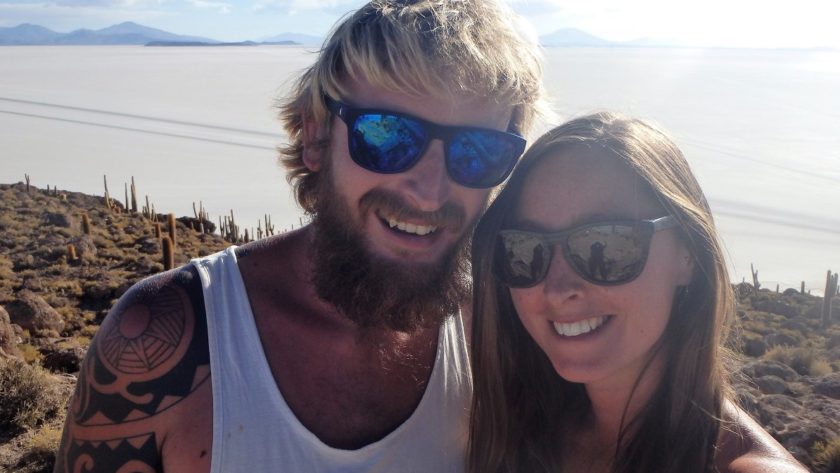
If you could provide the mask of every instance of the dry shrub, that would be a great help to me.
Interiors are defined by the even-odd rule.
[[[47,473],[52,472],[55,462],[55,453],[59,447],[62,430],[60,425],[54,426],[46,426],[35,433],[26,447],[25,451],[15,466],[15,471],[23,473]]]
[[[815,473],[835,473],[840,472],[840,437],[827,442],[817,442],[812,449],[812,457],[814,460]]]
[[[802,347],[776,346],[767,352],[762,358],[779,362],[787,365],[796,371],[799,375],[820,376],[831,373],[833,371],[828,361],[820,357],[816,350],[811,347]]]
[[[17,344],[17,347],[24,361],[28,364],[33,365],[37,365],[41,363],[43,356],[37,348],[32,345],[28,343]]]
[[[30,366],[21,360],[13,358],[0,359],[0,430],[7,431],[20,431],[32,428],[53,417],[63,409],[64,397],[60,391],[56,382],[43,368]]]

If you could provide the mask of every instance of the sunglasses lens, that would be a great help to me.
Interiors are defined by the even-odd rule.
[[[515,135],[487,130],[471,130],[457,133],[453,138],[448,148],[447,164],[450,175],[454,181],[467,187],[480,188],[494,187],[506,178],[523,149],[525,141]]]
[[[497,239],[495,259],[494,263],[497,276],[502,282],[511,287],[531,287],[543,279],[552,257],[551,248],[547,245],[537,236],[526,232],[506,231],[501,233]]]
[[[358,116],[353,124],[350,138],[349,149],[352,159],[362,167],[375,172],[384,173],[396,173],[404,171],[413,165],[423,152],[426,139],[426,133],[421,123],[401,116],[371,113]]]
[[[648,242],[644,232],[639,227],[625,224],[606,224],[587,227],[569,235],[567,242],[568,256],[568,261],[580,275],[592,282],[607,284],[617,284],[630,281],[640,274],[645,264]]]

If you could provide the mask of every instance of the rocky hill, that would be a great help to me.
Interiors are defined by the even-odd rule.
[[[121,203],[79,193],[39,189],[22,184],[0,185],[0,471],[30,472],[51,471],[66,404],[81,360],[102,319],[121,294],[140,279],[164,270],[163,237],[170,233],[166,216],[127,211]],[[739,294],[738,326],[730,343],[741,358],[737,363],[735,387],[745,408],[801,461],[816,472],[840,472],[840,299],[835,299],[835,327],[822,328],[820,313],[822,299],[790,289],[781,294],[764,290],[757,292],[744,283],[735,288]],[[203,215],[176,219],[174,260],[168,264],[180,265],[192,258],[224,249],[231,241],[214,233],[214,225]]]

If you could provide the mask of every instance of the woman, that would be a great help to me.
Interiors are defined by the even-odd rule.
[[[602,113],[573,120],[545,134],[527,152],[507,184],[479,224],[473,242],[474,309],[472,351],[475,388],[472,410],[468,471],[475,473],[507,471],[528,472],[801,472],[806,470],[733,402],[724,366],[726,328],[734,306],[730,285],[709,206],[682,153],[667,136],[645,122]]]

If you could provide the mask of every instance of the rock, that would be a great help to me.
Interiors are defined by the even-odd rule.
[[[783,302],[774,300],[760,300],[753,303],[753,308],[756,310],[777,314],[789,318],[799,315],[799,310],[792,306]]]
[[[746,355],[752,357],[761,357],[765,353],[767,348],[765,342],[761,339],[753,338],[749,338],[742,341],[742,352]]]
[[[828,339],[826,342],[826,348],[828,349],[832,349],[836,347],[840,346],[840,334],[832,334]]]
[[[138,239],[139,251],[146,254],[157,254],[162,252],[161,247],[160,240],[153,236],[145,236]]]
[[[749,296],[749,295],[753,293],[753,287],[750,283],[742,282],[734,286],[736,296],[739,298],[745,298]]]
[[[785,296],[790,296],[799,295],[799,290],[793,288],[789,288],[782,292],[782,294]]]
[[[43,222],[47,225],[51,225],[64,228],[70,228],[73,224],[73,218],[65,213],[59,212],[44,212],[42,218]]]
[[[86,352],[79,344],[66,339],[58,344],[51,344],[43,347],[39,350],[43,356],[42,365],[51,371],[65,373],[74,373],[79,371],[81,364]]]
[[[809,328],[807,323],[807,319],[801,316],[796,316],[798,317],[786,320],[781,324],[781,328],[801,332],[806,334]]]
[[[82,236],[74,238],[69,242],[74,245],[76,249],[77,256],[82,262],[91,263],[97,258],[97,248],[92,239],[91,236],[83,235]]]
[[[792,346],[798,346],[800,342],[798,339],[788,334],[780,332],[771,332],[764,337],[764,342],[769,346],[777,346],[781,345]]]
[[[28,290],[25,289],[18,292],[16,300],[6,306],[6,309],[10,315],[11,321],[28,330],[43,330],[47,329],[54,330],[59,332],[63,329],[64,323],[60,314],[54,309],[40,296]]]
[[[813,387],[814,392],[835,399],[840,399],[840,373],[832,373],[817,379],[818,380]]]
[[[765,375],[753,380],[763,394],[784,394],[789,393],[789,389],[787,383],[780,377],[773,375]]]
[[[787,382],[794,381],[799,378],[799,374],[794,370],[785,364],[772,360],[756,360],[745,365],[741,370],[746,375],[754,379],[766,376],[775,376]]]
[[[17,349],[18,338],[13,327],[12,326],[9,314],[1,305],[0,307],[0,356],[8,355],[11,356],[17,356],[19,353]]]

